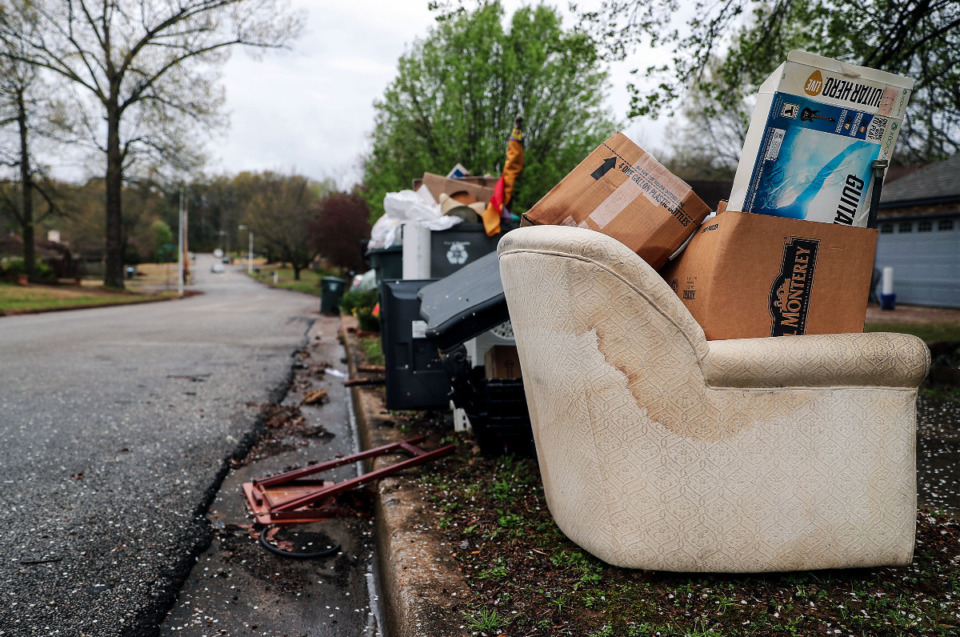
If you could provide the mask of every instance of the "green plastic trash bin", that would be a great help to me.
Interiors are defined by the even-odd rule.
[[[402,252],[402,246],[392,246],[387,248],[370,249],[367,254],[371,267],[375,269],[377,284],[386,279],[401,279],[403,275]]]
[[[320,310],[321,314],[335,314],[339,312],[338,304],[346,289],[347,281],[336,277],[328,276],[321,279],[321,286],[322,290]]]

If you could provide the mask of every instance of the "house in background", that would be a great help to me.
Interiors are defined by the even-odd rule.
[[[60,237],[56,234],[45,239],[38,239],[34,242],[36,259],[51,268],[52,275],[57,278],[74,278],[77,272],[78,264],[68,247],[59,241]],[[8,263],[12,260],[23,260],[23,239],[13,232],[0,235],[0,271],[4,263]]]
[[[898,303],[926,306],[960,308],[960,152],[946,161],[930,164],[906,176],[884,185],[880,201],[878,222],[879,234],[875,264],[876,268],[892,267],[894,271],[894,291]]]

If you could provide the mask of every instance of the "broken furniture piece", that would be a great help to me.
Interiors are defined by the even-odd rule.
[[[499,244],[500,272],[519,353],[547,503],[558,526],[572,540],[603,561],[622,567],[691,572],[754,572],[903,565],[912,560],[916,517],[915,427],[917,389],[928,371],[931,354],[922,340],[905,334],[869,333],[709,341],[672,289],[648,264],[615,239],[583,228],[545,227],[520,228],[506,235]]]
[[[509,453],[533,456],[533,438],[521,378],[486,378],[484,371],[484,357],[480,345],[513,344],[513,336],[501,281],[497,253],[490,253],[457,271],[420,289],[420,314],[425,321],[424,333],[442,354],[443,366],[452,389],[450,395],[455,406],[466,413],[479,446],[484,453],[491,456]],[[468,352],[467,343],[473,340],[473,352]]]
[[[398,472],[410,467],[426,463],[452,453],[456,445],[450,444],[428,452],[416,445],[424,440],[425,436],[418,436],[404,441],[390,444],[347,456],[245,483],[242,486],[251,510],[254,514],[258,524],[265,525],[300,524],[336,517],[339,512],[334,500],[337,495],[361,485]],[[305,480],[308,476],[370,458],[406,451],[411,458],[339,483],[325,480]]]

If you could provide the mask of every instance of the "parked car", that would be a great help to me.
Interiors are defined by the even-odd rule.
[[[216,273],[222,273],[225,271],[224,266],[221,262],[214,262],[211,266],[211,272]]]

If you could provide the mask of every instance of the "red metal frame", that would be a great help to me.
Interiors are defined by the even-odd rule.
[[[426,436],[420,436],[403,441],[383,446],[325,462],[244,483],[243,489],[250,507],[260,525],[306,523],[337,516],[338,510],[334,502],[335,496],[358,486],[398,472],[448,455],[454,451],[456,445],[450,444],[429,452],[415,445],[424,440]],[[369,458],[403,451],[409,453],[412,457],[394,464],[339,483],[323,480],[302,480],[307,476]]]

